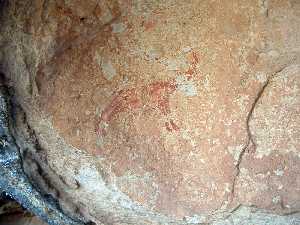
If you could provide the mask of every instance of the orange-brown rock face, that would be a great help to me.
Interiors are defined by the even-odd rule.
[[[61,138],[70,145],[87,152],[109,167],[108,177],[113,177],[109,182],[134,202],[152,212],[165,215],[179,220],[201,214],[210,215],[216,211],[231,210],[239,205],[252,206],[281,213],[290,213],[300,210],[300,63],[300,26],[300,5],[298,1],[231,1],[86,1],[35,2],[35,14],[33,18],[28,18],[24,26],[30,34],[38,56],[29,82],[32,87],[31,93],[20,90],[20,98],[35,99],[33,104],[47,117]],[[20,81],[12,74],[13,83],[17,86]],[[32,113],[28,106],[27,113]]]

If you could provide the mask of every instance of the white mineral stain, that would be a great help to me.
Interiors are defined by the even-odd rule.
[[[241,167],[243,168],[240,168],[240,171],[241,175],[245,175],[249,174],[249,171],[245,168]]]
[[[283,176],[284,172],[284,171],[280,169],[276,169],[274,172],[275,175],[279,176]]]
[[[113,65],[110,61],[105,61],[107,62],[102,62],[102,63],[101,67],[104,75],[107,80],[112,80],[114,76],[115,78],[116,74],[116,70]]]
[[[116,23],[112,24],[112,32],[115,33],[121,33],[126,30],[126,26],[122,23]]]
[[[188,47],[185,47],[181,50],[185,53],[187,53],[191,51],[193,49],[191,47],[187,46]]]
[[[183,55],[179,55],[179,56],[175,58],[170,58],[164,59],[160,62],[165,65],[167,70],[171,71],[186,70],[188,67],[189,66],[184,56]]]
[[[264,0],[259,0],[260,12],[262,14],[266,14],[268,10],[268,1]]]
[[[168,60],[166,61],[167,69],[168,70],[172,71],[179,70],[178,62],[175,60]]]
[[[255,158],[261,159],[262,158],[266,156],[269,156],[273,150],[268,146],[266,146],[266,148],[261,147],[257,147],[256,152]]]
[[[176,78],[177,90],[178,90],[185,94],[185,95],[189,97],[196,96],[197,94],[197,88],[195,84],[191,80],[187,80],[187,78],[183,76],[179,76]]]
[[[282,190],[283,189],[283,185],[281,184],[279,184],[277,188],[278,190]]]
[[[89,165],[91,167],[81,167],[78,172],[79,172],[77,177],[76,177],[79,183],[83,186],[88,186],[89,189],[93,189],[95,192],[96,193],[99,191],[105,190],[105,184],[103,180],[101,178],[100,180],[100,175],[96,169]]]
[[[225,192],[226,192],[230,193],[231,191],[231,185],[229,183],[225,183]]]
[[[236,162],[235,162],[236,164],[239,158],[240,154],[244,147],[243,145],[238,145],[240,146],[230,146],[228,147],[228,151],[233,157]]]
[[[279,196],[275,196],[274,198],[273,196],[272,202],[276,204],[280,202],[281,201],[281,197]]]
[[[208,74],[205,76],[204,82],[203,80],[203,84],[204,88],[208,90],[212,85]]]
[[[95,115],[98,116],[100,116],[102,112],[102,110],[97,106],[95,111]]]
[[[241,96],[234,101],[238,104],[238,105],[241,110],[242,112],[243,110],[243,112],[247,110],[247,107],[246,107],[249,100],[249,96],[248,95],[244,95],[242,96]]]
[[[103,136],[102,138],[101,136],[97,138],[96,141],[96,146],[102,148],[104,144]]]
[[[195,215],[191,216],[188,216],[184,217],[184,220],[188,223],[195,224],[204,223],[206,219],[206,217],[202,215]]]
[[[256,80],[257,80],[261,83],[263,83],[267,81],[267,75],[265,73],[259,72],[255,74],[255,76]]]
[[[278,51],[274,50],[270,50],[267,54],[268,54],[268,56],[275,58],[280,56],[280,53]]]
[[[115,77],[117,73],[116,70],[113,65],[111,61],[109,60],[104,59],[97,51],[94,56],[94,59],[96,62],[100,67],[102,71],[105,78],[110,81],[111,80]]]
[[[146,52],[146,54],[147,60],[154,61],[154,60],[158,60],[161,56],[161,52],[157,49],[149,48],[151,49],[147,49]]]
[[[227,137],[231,137],[231,130],[229,129],[227,129],[225,130],[226,134]]]
[[[184,130],[180,133],[182,133],[182,137],[186,140],[190,141],[190,143],[194,148],[196,145],[196,144],[193,138],[191,138],[187,130]]]
[[[85,194],[87,198],[95,195],[95,193],[103,199],[110,199],[110,204],[117,205],[126,209],[131,209],[131,210],[137,207],[128,197],[128,196],[121,192],[116,188],[114,184],[107,186],[107,185],[97,168],[95,167],[91,164],[84,164],[78,169],[78,173],[76,176],[76,178],[81,185],[81,186],[87,190]],[[103,202],[101,203],[105,205],[105,201],[101,201]]]

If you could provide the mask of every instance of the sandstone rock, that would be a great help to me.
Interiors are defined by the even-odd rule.
[[[245,201],[248,204],[252,204],[262,208],[272,209],[284,213],[289,213],[299,210],[299,187],[300,183],[299,174],[299,161],[300,127],[299,122],[300,120],[299,115],[300,93],[298,88],[300,83],[300,67],[299,66],[291,66],[273,76],[258,102],[253,114],[252,120],[250,124],[251,133],[255,147],[255,154],[246,154],[240,166],[241,173],[238,180],[239,189],[238,194],[241,202]]]
[[[143,224],[198,224],[202,222],[210,222],[218,224],[240,224],[246,210],[248,214],[244,224],[265,224],[262,215],[275,224],[295,224],[299,221],[300,183],[299,165],[300,149],[299,87],[300,77],[300,5],[298,1],[287,0],[251,1],[179,1],[173,0],[161,1],[111,0],[67,1],[27,0],[4,2],[1,19],[3,40],[1,70],[14,88],[16,103],[20,106],[16,114],[16,135],[18,142],[31,154],[24,154],[24,160],[29,176],[47,192],[51,191],[70,214],[83,216],[88,220],[110,224],[124,223]],[[52,187],[47,187],[31,166],[30,160],[38,163]],[[295,216],[280,216],[271,214],[292,214]],[[226,216],[235,218],[230,221]]]

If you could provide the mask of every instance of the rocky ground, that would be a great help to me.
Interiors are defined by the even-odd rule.
[[[14,135],[18,144],[23,150],[24,169],[30,178],[42,191],[56,198],[65,212],[74,217],[82,217],[97,224],[154,224],[279,225],[300,224],[300,0],[213,0],[163,0],[92,0],[86,1],[70,0],[1,0],[0,69],[12,91],[14,98]]]
[[[1,197],[0,195],[0,225],[47,225],[30,213],[28,212],[12,199],[2,195]]]

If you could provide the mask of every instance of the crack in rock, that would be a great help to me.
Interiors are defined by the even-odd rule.
[[[233,182],[231,192],[231,203],[232,203],[235,196],[235,189],[238,177],[239,177],[240,173],[240,166],[242,162],[244,156],[246,152],[250,152],[249,149],[252,144],[253,149],[252,152],[254,153],[257,147],[256,142],[254,141],[252,133],[250,127],[250,121],[252,117],[254,111],[258,103],[271,81],[277,74],[281,72],[286,68],[289,66],[285,65],[284,65],[269,76],[263,85],[258,92],[253,102],[249,112],[246,119],[247,140],[245,145],[241,151],[238,158],[236,165],[236,174],[233,180]]]

